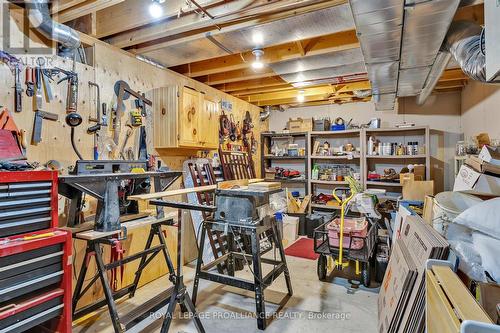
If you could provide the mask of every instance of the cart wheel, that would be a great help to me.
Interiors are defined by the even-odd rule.
[[[368,288],[370,287],[371,275],[370,268],[370,264],[365,262],[362,262],[361,281],[364,286]]]
[[[320,255],[318,259],[317,268],[317,272],[319,280],[322,281],[326,279],[327,271],[327,257],[324,255]]]

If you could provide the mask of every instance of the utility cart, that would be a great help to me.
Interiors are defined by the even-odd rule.
[[[319,280],[326,280],[328,271],[328,258],[330,255],[333,259],[335,269],[342,270],[350,265],[350,263],[354,263],[356,276],[360,276],[359,280],[365,287],[369,287],[371,276],[371,262],[373,258],[375,250],[377,230],[376,213],[373,209],[367,212],[366,207],[367,197],[363,197],[364,193],[357,193],[352,186],[351,188],[336,188],[333,193],[336,200],[340,203],[341,207],[340,213],[332,220],[324,223],[314,230],[314,250],[319,256],[317,266],[317,272]],[[360,212],[361,218],[348,213],[353,206]],[[357,218],[363,227],[356,229],[355,223],[351,225],[347,222],[355,221]],[[335,194],[340,191],[345,193],[342,200]],[[360,207],[362,201],[365,207]]]

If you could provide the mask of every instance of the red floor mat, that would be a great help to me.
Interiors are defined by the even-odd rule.
[[[314,252],[314,240],[304,237],[296,241],[285,249],[285,255],[303,258],[313,260],[315,260],[320,256]]]

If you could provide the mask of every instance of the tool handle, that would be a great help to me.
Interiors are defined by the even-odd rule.
[[[77,112],[78,94],[78,83],[73,80],[69,80],[68,82],[67,99],[67,113],[76,112]]]
[[[27,133],[25,129],[21,129],[19,132],[20,142],[22,148],[26,149],[27,147]]]
[[[41,92],[42,86],[42,75],[41,68],[37,67],[35,70],[35,74],[36,84],[37,90],[40,90]]]
[[[87,131],[88,134],[93,134],[98,131],[101,127],[101,124],[97,124],[95,125],[94,125],[88,128]]]
[[[25,83],[28,84],[32,84],[33,82],[33,69],[30,67],[26,67],[25,74]]]
[[[26,236],[22,238],[22,240],[27,241],[27,240],[31,240],[43,238],[54,236],[56,234],[53,232],[48,232],[50,233],[45,233],[36,235]]]

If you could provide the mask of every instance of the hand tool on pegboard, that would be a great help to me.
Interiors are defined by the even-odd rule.
[[[41,111],[42,109],[43,98],[42,87],[42,72],[40,67],[35,67],[34,72],[34,78],[36,90],[35,93],[35,111]]]
[[[35,89],[34,76],[35,78],[34,72],[34,68],[28,66],[25,70],[25,77],[26,91],[26,95],[29,97],[33,97]]]
[[[14,80],[15,98],[14,102],[15,108],[15,112],[22,112],[22,93],[23,91],[20,79],[20,74],[23,68],[21,60],[10,54],[4,51],[0,51],[0,60],[7,64],[11,70],[14,76]]]
[[[17,63],[14,69],[15,84],[14,89],[15,87],[15,112],[19,113],[20,112],[22,111],[22,96],[23,90],[20,77],[21,76],[22,68],[20,64],[21,63]]]
[[[125,109],[124,101],[128,99],[131,95],[140,100],[139,105],[144,105],[143,109],[145,108],[145,104],[151,106],[153,103],[142,94],[131,89],[129,85],[124,81],[120,80],[115,83],[114,88],[115,95],[117,96],[117,106],[114,117],[113,126],[114,133],[113,136],[113,140],[117,146],[118,145],[121,127],[121,118]]]
[[[31,144],[36,145],[42,141],[42,127],[43,121],[44,119],[53,121],[57,121],[58,119],[58,115],[53,113],[37,110],[36,112],[35,110],[34,124],[33,128]]]

